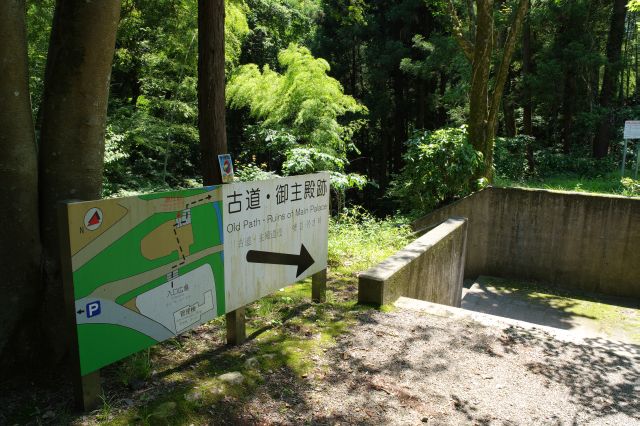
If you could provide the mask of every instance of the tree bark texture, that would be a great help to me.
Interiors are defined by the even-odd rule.
[[[494,140],[496,135],[497,119],[510,66],[516,45],[529,5],[529,0],[520,0],[516,10],[515,14],[512,18],[510,28],[504,44],[501,61],[496,76],[491,96],[487,128],[486,133],[486,151],[484,151],[485,176],[492,182]]]
[[[33,353],[34,338],[19,337],[25,329],[26,318],[33,318],[41,292],[40,277],[40,243],[38,217],[38,194],[37,156],[28,82],[27,44],[25,22],[25,0],[2,0],[0,4],[0,98],[0,193],[0,215],[4,223],[0,230],[0,270],[3,278],[0,282],[0,291],[3,295],[2,309],[0,309],[0,369],[6,370],[20,354]],[[7,345],[10,340],[19,343],[10,349]]]
[[[522,56],[523,54],[522,74],[524,82],[523,97],[523,130],[524,134],[532,136],[533,135],[532,122],[533,109],[531,92],[529,79],[530,79],[532,71],[532,58],[531,35],[531,29],[530,20],[527,16],[523,25]]]
[[[41,133],[39,174],[40,214],[45,292],[45,300],[42,319],[52,350],[51,355],[54,361],[60,360],[66,351],[68,338],[63,321],[63,304],[58,255],[58,232],[56,220],[56,206],[59,201],[69,199],[100,199],[102,187],[105,127],[111,70],[120,11],[120,0],[96,1],[90,2],[82,0],[58,0],[54,16],[46,68],[43,104],[43,120]]]
[[[227,143],[225,123],[225,95],[224,40],[224,21],[225,15],[224,0],[198,0],[198,36],[199,46],[198,79],[199,129],[201,155],[201,167],[204,185],[221,184],[222,180],[217,155],[227,153]]]
[[[486,155],[487,150],[489,109],[488,96],[490,63],[493,46],[493,30],[494,26],[493,15],[493,0],[476,0],[477,14],[476,33],[473,56],[470,95],[470,106],[468,130],[469,139],[474,148]],[[480,176],[485,176],[488,171],[482,170]],[[485,157],[485,169],[487,159]]]
[[[599,100],[600,107],[605,110],[597,129],[593,144],[593,157],[598,158],[605,157],[608,153],[610,140],[613,136],[614,121],[613,107],[615,103],[615,93],[621,69],[621,51],[625,28],[625,23],[627,8],[626,9],[627,0],[614,0],[609,33],[606,50],[607,58]]]

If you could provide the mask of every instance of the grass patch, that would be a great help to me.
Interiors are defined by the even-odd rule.
[[[409,243],[412,239],[412,234],[406,218],[400,217],[388,218],[384,220],[377,219],[360,207],[354,207],[345,211],[332,220],[329,229],[328,259],[329,265],[337,274],[344,275],[365,270],[391,255]]]
[[[518,181],[496,177],[494,184],[499,187],[533,188],[568,191],[602,194],[609,194],[629,196],[640,196],[640,183],[630,178],[621,179],[618,172],[612,172],[602,176],[589,178],[572,175],[560,175],[543,178],[539,178],[523,181]]]

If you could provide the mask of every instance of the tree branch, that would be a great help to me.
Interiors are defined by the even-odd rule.
[[[473,62],[474,48],[473,44],[468,40],[464,36],[462,30],[462,24],[457,14],[454,6],[452,0],[449,0],[448,3],[453,22],[452,30],[454,37],[459,45],[468,61],[472,63]]]
[[[502,97],[503,92],[511,61],[515,48],[517,38],[521,30],[526,13],[529,6],[529,0],[520,0],[517,10],[513,19],[511,27],[507,36],[499,69],[495,81],[494,89],[491,97],[488,122],[490,127],[495,128],[495,122]]]

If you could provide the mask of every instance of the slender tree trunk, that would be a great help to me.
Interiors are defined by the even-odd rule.
[[[599,102],[600,106],[605,112],[599,124],[593,144],[593,154],[595,158],[600,158],[604,157],[608,154],[609,144],[613,136],[614,118],[615,93],[621,68],[621,51],[625,26],[626,9],[627,0],[614,0],[609,34],[607,44],[607,62],[605,69]]]
[[[512,74],[510,70],[505,89],[505,97],[503,101],[503,109],[504,129],[506,137],[515,137],[517,133],[515,114],[515,109],[512,90],[513,87]]]
[[[468,126],[469,139],[474,148],[486,155],[487,150],[489,105],[488,100],[488,90],[490,63],[493,45],[493,0],[476,0],[477,15],[475,43],[473,52],[472,71],[470,93],[470,110]],[[486,176],[492,164],[488,164],[485,156],[485,169],[481,171],[481,176]]]
[[[225,15],[224,0],[198,0],[198,38],[199,46],[198,79],[199,128],[203,181],[205,185],[220,184],[222,180],[217,155],[227,153],[227,143],[225,123],[225,92],[224,35],[224,19]]]
[[[502,99],[503,93],[511,62],[516,45],[529,4],[529,0],[520,0],[514,15],[512,19],[510,28],[505,41],[500,65],[496,74],[493,89],[490,100],[490,105],[487,123],[486,150],[484,156],[485,171],[484,176],[492,182],[494,140],[496,135],[496,131],[497,117]]]
[[[438,88],[438,92],[440,101],[437,110],[437,127],[443,127],[447,122],[447,113],[446,109],[443,104],[442,100],[445,96],[448,82],[448,77],[444,71],[439,71]]]
[[[572,133],[575,107],[576,97],[576,85],[575,70],[570,65],[565,70],[562,109],[562,119],[561,138],[563,146],[563,151],[566,155],[570,152],[572,143]]]
[[[52,350],[50,354],[54,361],[60,360],[69,345],[64,323],[62,292],[58,262],[58,232],[56,220],[56,206],[59,201],[69,199],[100,199],[103,176],[104,138],[111,68],[115,46],[115,40],[120,10],[120,0],[88,2],[84,0],[58,0],[54,17],[47,61],[43,106],[43,118],[40,147],[39,187],[40,201],[40,228],[43,246],[43,260],[45,291],[45,300],[43,312],[44,329],[47,334]]]
[[[515,13],[512,19],[510,28],[507,34],[501,60],[495,76],[492,93],[489,98],[489,77],[493,47],[494,30],[493,11],[494,0],[476,0],[476,17],[477,15],[475,42],[471,43],[464,38],[460,30],[460,24],[451,1],[449,2],[451,11],[454,16],[454,36],[468,58],[472,57],[472,70],[470,94],[468,129],[470,142],[476,150],[482,152],[484,156],[482,168],[475,177],[485,177],[490,181],[492,180],[493,158],[493,144],[496,132],[498,114],[513,53],[529,4],[529,0],[520,0]]]
[[[523,56],[522,73],[524,82],[523,99],[523,131],[525,135],[533,135],[532,122],[532,116],[533,112],[531,92],[529,79],[530,79],[532,71],[532,59],[531,36],[531,30],[530,19],[528,18],[524,21],[523,31],[522,52]]]
[[[532,118],[533,112],[533,107],[530,83],[530,79],[532,72],[532,59],[531,30],[530,17],[527,16],[523,24],[523,32],[522,51],[523,59],[522,72],[524,84],[523,95],[524,100],[523,105],[523,134],[533,136]],[[535,171],[535,164],[533,151],[533,147],[531,143],[527,143],[526,149],[528,168],[529,173],[533,174]]]
[[[426,107],[426,88],[427,84],[422,78],[418,77],[416,87],[417,94],[416,95],[416,102],[417,104],[415,109],[416,113],[415,121],[417,129],[425,129]]]
[[[27,42],[25,24],[25,0],[2,0],[0,4],[0,91],[0,187],[0,214],[4,223],[0,230],[0,272],[3,278],[0,282],[0,291],[3,295],[3,302],[0,311],[0,369],[5,373],[17,358],[28,362],[22,354],[32,354],[37,339],[33,332],[24,333],[29,318],[36,318],[35,310],[41,293],[40,268],[40,244],[38,218],[37,177],[37,156],[28,81]],[[9,349],[8,345],[11,341],[16,343]]]

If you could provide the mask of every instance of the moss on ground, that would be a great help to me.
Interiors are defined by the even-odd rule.
[[[621,330],[633,343],[640,344],[640,306],[622,306],[611,303],[618,301],[605,296],[581,292],[576,290],[561,288],[539,283],[517,281],[492,277],[484,277],[480,280],[483,285],[494,287],[498,293],[511,295],[529,303],[556,308],[575,316],[587,318],[596,321],[601,331],[607,335],[615,337]]]

